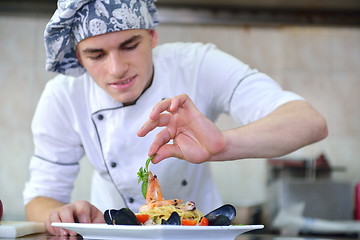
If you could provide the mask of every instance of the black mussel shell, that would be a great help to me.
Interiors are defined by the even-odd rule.
[[[104,214],[104,219],[107,224],[111,225],[115,224],[113,222],[114,217],[118,211],[118,210],[113,209],[109,209],[105,211]]]
[[[229,204],[226,204],[212,211],[203,217],[205,217],[207,218],[209,222],[209,226],[226,226],[230,225],[235,218],[236,216],[236,211],[235,207]]]
[[[205,218],[207,218],[209,222],[209,226],[228,226],[230,225],[232,221],[227,217],[223,215],[219,215],[215,216],[216,215],[212,215],[207,217]]]
[[[104,211],[104,219],[107,224],[112,225],[142,225],[139,221],[134,213],[128,208],[123,208],[119,210],[112,209]]]
[[[181,220],[179,214],[177,212],[173,212],[167,220],[163,219],[162,220],[161,224],[164,225],[181,225]]]

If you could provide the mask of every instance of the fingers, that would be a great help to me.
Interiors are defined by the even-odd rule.
[[[98,210],[94,213],[92,213],[92,223],[105,223],[104,216],[102,212]]]
[[[165,111],[169,111],[172,99],[164,99],[156,104],[153,108],[149,116],[150,119],[152,120],[156,120],[161,113]]]
[[[81,208],[80,207],[77,213],[79,223],[105,223],[104,217],[102,212],[94,206],[86,201],[80,201],[81,204],[83,204]]]
[[[103,214],[99,209],[92,205],[93,204],[88,203],[90,207],[90,223],[105,223],[104,215]]]
[[[74,222],[83,223],[94,223],[92,222],[100,223],[104,223],[103,215],[97,208],[86,201],[80,201],[65,205],[52,212],[49,216],[48,222],[47,220],[45,224],[48,231],[53,235],[69,235],[74,236],[78,234],[72,231],[57,227],[52,227],[51,224],[53,222],[57,222],[76,223]]]
[[[139,137],[143,137],[151,131],[158,127],[166,126],[169,122],[171,118],[171,113],[178,111],[181,106],[188,107],[186,106],[193,105],[193,104],[189,97],[187,95],[183,94],[170,99],[165,99],[156,104],[152,110],[152,111],[149,116],[149,120],[144,124],[138,132],[137,134]],[[166,111],[169,113],[164,113]]]
[[[82,223],[91,223],[91,213],[92,205],[85,201],[78,201],[80,202],[75,202],[74,216],[76,216],[77,220],[77,222]]]
[[[74,216],[75,216],[73,208],[69,205],[64,205],[64,206],[55,211],[52,212],[49,217],[49,221],[47,223],[47,228],[50,233],[54,235],[73,235],[71,236],[77,235],[77,233],[72,231],[57,227],[52,227],[51,224],[53,222],[59,222],[74,223],[75,221]]]
[[[164,112],[165,111],[170,112],[174,112],[178,110],[180,106],[186,105],[187,106],[192,103],[191,99],[185,94],[183,94],[174,97],[170,99],[165,99],[156,104],[150,114],[149,118],[152,120],[156,120],[159,118],[160,114]]]
[[[52,227],[51,224],[53,222],[59,222],[59,219],[58,221],[56,220],[53,221],[53,219],[52,221],[50,217],[44,224],[48,232],[52,235],[63,235],[61,234],[60,233],[61,228]]]
[[[52,212],[49,216],[48,222],[47,220],[45,224],[45,225],[48,231],[53,235],[76,235],[76,233],[59,227],[55,227],[51,226],[51,223],[56,222],[68,222],[73,223],[74,221],[74,217],[71,215],[70,219],[69,217],[69,213],[64,211],[64,210],[61,211],[62,208],[59,208],[61,209]]]
[[[167,144],[173,139],[175,143],[177,139],[190,138],[199,145],[198,140],[199,133],[198,132],[199,125],[202,125],[202,119],[205,118],[195,106],[191,100],[186,94],[182,94],[169,99],[163,100],[156,104],[152,110],[147,121],[143,125],[137,134],[140,137],[144,137],[150,132],[159,127],[165,127],[156,136],[148,152],[149,157],[157,154],[151,162],[156,163],[168,157],[175,157],[185,159],[184,155],[181,151],[181,149],[187,149],[188,143],[173,144]],[[208,132],[206,128],[204,132]],[[190,153],[190,155],[194,155],[194,153]]]
[[[158,151],[161,146],[167,143],[171,140],[172,137],[168,129],[166,128],[162,130],[156,135],[154,140],[149,150],[148,155],[151,156],[155,155],[156,154],[155,153],[159,154]],[[157,157],[155,156],[155,160],[159,158],[159,156]],[[155,162],[154,158],[153,160],[153,164]]]
[[[157,127],[161,127],[165,126],[169,123],[171,116],[170,114],[166,113],[162,114],[161,114],[155,119],[149,119],[141,128],[138,132],[137,135],[140,137],[144,137],[148,133],[155,129]]]
[[[188,104],[192,104],[192,102],[190,98],[186,94],[182,94],[177,96],[172,99],[169,109],[170,112],[174,112],[178,110],[180,106],[188,106]]]
[[[175,157],[179,159],[183,159],[183,157],[180,150],[177,145],[171,144],[168,144],[161,146],[158,150],[155,156],[152,161],[154,164],[158,163],[163,160],[170,157]]]

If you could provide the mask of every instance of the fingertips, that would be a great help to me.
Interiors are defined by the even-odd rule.
[[[173,98],[172,99],[171,104],[169,108],[170,111],[173,112],[177,111],[179,107],[187,103],[188,99],[189,101],[190,99],[186,94],[182,94],[177,96]]]
[[[179,105],[180,100],[179,97],[174,97],[171,102],[171,104],[169,108],[170,113],[171,112],[175,112],[177,109]]]
[[[158,150],[155,157],[154,157],[152,162],[155,164],[160,162],[170,157],[175,157],[180,159],[184,158],[183,157],[179,151],[179,150],[176,145],[172,144],[167,144],[162,146],[158,149]]]
[[[154,121],[150,120],[148,120],[148,121],[144,123],[138,131],[137,134],[139,137],[143,137],[145,136],[152,130],[156,127],[156,123]]]
[[[66,236],[70,234],[71,233],[67,230],[63,228],[59,227],[50,227],[50,229],[48,229],[48,232],[53,235],[62,236]]]
[[[152,158],[152,163],[155,164],[156,164],[167,158],[161,151],[158,151],[155,155],[153,159]]]
[[[138,130],[137,135],[137,136],[142,137],[146,136],[149,132],[155,128],[155,127],[150,125],[152,124],[149,121],[146,123]]]
[[[161,160],[161,156],[160,158],[158,154],[156,155],[155,156],[152,160],[152,163],[155,164],[159,163]]]
[[[147,133],[144,128],[144,124],[137,132],[137,136],[142,137],[146,136]]]
[[[157,152],[158,147],[151,146],[148,152],[148,156],[152,156],[156,154]],[[152,160],[152,163],[156,163],[154,161],[155,156]]]
[[[165,111],[167,108],[168,103],[168,99],[164,100],[163,100],[155,105],[149,115],[149,118],[152,120],[156,120],[161,112]]]
[[[49,219],[45,222],[45,225],[49,233],[53,235],[67,235],[67,233],[65,229],[58,227],[53,227],[51,224],[54,222],[62,222],[59,215],[57,211],[54,212],[53,212],[49,215]]]
[[[52,235],[60,235],[60,231],[59,233],[60,228],[52,227],[50,222],[46,221],[48,222],[44,222],[46,223],[44,224],[48,232]]]

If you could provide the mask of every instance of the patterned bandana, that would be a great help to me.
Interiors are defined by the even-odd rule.
[[[85,69],[81,66],[77,59],[75,51],[77,43],[84,39],[89,37],[111,32],[132,29],[153,29],[158,23],[157,10],[154,2],[157,0],[58,0],[58,8],[47,25],[44,33],[46,53],[47,54],[46,65],[47,70],[60,73],[71,76],[78,76],[84,73]]]

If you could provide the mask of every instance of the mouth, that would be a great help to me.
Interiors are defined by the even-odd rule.
[[[136,75],[125,79],[124,80],[115,82],[109,83],[110,86],[118,86],[125,85],[130,83],[135,79]]]

